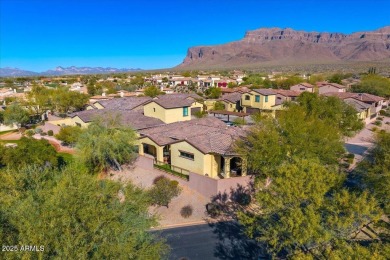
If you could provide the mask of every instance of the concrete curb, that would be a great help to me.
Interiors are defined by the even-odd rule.
[[[206,224],[210,223],[202,219],[202,221],[196,221],[184,223],[161,226],[151,228],[152,231],[161,230],[169,229],[174,228],[185,227],[189,226],[193,226],[205,224]]]

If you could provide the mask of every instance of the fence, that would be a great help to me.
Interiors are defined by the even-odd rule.
[[[168,164],[157,160],[154,160],[154,167],[179,177],[184,179],[188,181],[189,179],[189,175],[190,171],[186,169]]]

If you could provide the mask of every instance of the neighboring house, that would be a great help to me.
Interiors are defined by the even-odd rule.
[[[379,114],[379,111],[383,109],[383,108],[387,106],[387,102],[385,98],[370,94],[366,93],[361,93],[341,92],[331,92],[323,94],[326,96],[334,96],[339,98],[343,100],[350,98],[363,102],[370,105],[370,113],[371,113],[370,117],[372,120],[376,118]]]
[[[112,116],[118,116],[121,125],[130,127],[136,130],[140,130],[162,125],[165,123],[158,119],[145,116],[139,111],[120,110],[116,110],[104,109],[105,110],[97,109],[94,110],[87,110],[74,113],[68,118],[61,120],[55,121],[51,121],[50,124],[55,124],[61,126],[65,125],[78,126],[85,128],[94,120],[100,118],[106,118]]]
[[[241,100],[241,107],[243,108],[243,112],[245,113],[249,113],[249,114],[258,112],[262,111],[267,112],[271,112],[275,110],[274,106],[276,105],[276,94],[274,90],[270,89],[253,89],[247,93],[243,94]]]
[[[211,117],[197,119],[189,121],[173,123],[140,131],[139,148],[140,155],[148,154],[154,157],[157,164],[169,164],[172,169],[179,169],[186,174],[190,172],[216,179],[237,176],[246,176],[246,162],[239,157],[233,148],[234,142],[239,138],[244,136],[244,132],[241,128],[235,127],[227,127],[221,120]]]
[[[314,93],[314,88],[315,90],[314,86],[308,83],[300,83],[296,85],[290,87],[290,90],[300,92],[306,92],[304,91]]]
[[[153,99],[149,97],[124,97],[122,98],[115,98],[107,100],[103,100],[93,103],[94,106],[99,109],[121,110],[143,110],[143,105]]]
[[[165,123],[171,123],[175,122],[191,120],[191,106],[193,102],[192,100],[185,99],[175,97],[171,98],[156,98],[150,101],[144,105],[144,114],[145,116],[157,118],[161,120]]]
[[[333,92],[346,92],[347,87],[346,86],[335,83],[324,83],[319,86],[318,89],[319,94],[321,94]]]
[[[358,118],[362,120],[365,124],[369,124],[372,120],[371,119],[371,105],[358,100],[353,98],[347,98],[343,100],[346,103],[352,106],[357,112],[357,114]]]
[[[301,94],[301,92],[290,90],[279,89],[275,89],[274,91],[276,94],[276,105],[279,105],[284,103],[285,102],[296,101],[297,97]]]
[[[191,78],[185,77],[180,77],[176,78],[177,77],[169,79],[169,85],[175,86],[178,85],[188,85],[191,80]]]
[[[222,98],[219,99],[219,101],[223,102],[225,106],[225,110],[227,111],[234,112],[241,112],[242,110],[240,103],[242,95],[242,93],[238,92],[234,92],[236,93],[227,94],[223,95]]]

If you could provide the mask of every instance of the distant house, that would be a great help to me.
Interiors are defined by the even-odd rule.
[[[353,98],[347,98],[343,100],[343,101],[353,107],[357,112],[358,118],[362,120],[365,124],[369,124],[372,120],[371,119],[371,105],[358,100]]]
[[[346,86],[335,83],[324,83],[326,84],[321,84],[318,88],[319,95],[320,94],[328,93],[331,92],[346,92],[347,87]]]
[[[235,93],[226,94],[222,96],[223,97],[218,100],[222,102],[223,102],[225,106],[225,110],[227,111],[234,112],[241,112],[242,110],[242,108],[240,104],[242,95],[242,93],[238,92],[233,92]]]
[[[290,90],[298,92],[309,92],[313,93],[314,91],[314,86],[308,83],[300,83],[296,85],[290,87]]]
[[[237,176],[244,176],[247,174],[246,167],[246,162],[234,151],[233,146],[234,142],[239,138],[244,136],[244,132],[241,128],[231,127],[227,127],[221,120],[211,117],[197,119],[169,124],[140,131],[139,148],[140,155],[148,154],[154,157],[156,164],[168,164],[173,169],[180,170],[185,174],[190,172],[215,179],[226,178]]]
[[[93,104],[97,109],[101,109],[122,110],[143,110],[143,105],[150,101],[153,98],[147,97],[125,97],[121,98],[115,98],[107,100],[103,100],[94,102]]]
[[[285,102],[295,101],[297,98],[301,93],[301,92],[290,90],[279,89],[275,89],[274,91],[276,94],[276,104],[281,104]]]
[[[370,117],[372,120],[376,118],[379,114],[379,111],[383,109],[383,107],[387,107],[387,102],[385,98],[370,94],[364,93],[339,92],[329,92],[322,95],[329,96],[334,96],[339,98],[343,100],[351,98],[362,102],[370,105],[370,113],[371,113]]]
[[[191,120],[191,106],[193,102],[192,100],[183,99],[181,98],[174,97],[172,98],[156,98],[150,101],[144,105],[144,114],[145,116],[157,118],[161,120],[165,123],[171,123],[175,122]]]
[[[247,93],[243,94],[241,98],[241,107],[243,108],[243,112],[251,114],[252,113],[261,112],[259,111],[268,112],[272,112],[276,109],[274,107],[276,104],[276,93],[274,90],[270,89],[253,89]]]
[[[95,110],[88,110],[77,112],[71,115],[66,121],[61,122],[65,125],[70,125],[75,126],[86,127],[94,120],[100,118],[107,118],[111,116],[118,116],[121,125],[128,126],[136,130],[140,130],[162,125],[165,123],[158,119],[145,116],[139,111],[119,110],[112,110],[108,109],[100,110]]]

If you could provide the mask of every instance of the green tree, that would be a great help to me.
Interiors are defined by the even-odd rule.
[[[76,146],[81,160],[91,172],[95,172],[106,171],[110,168],[121,170],[121,164],[130,163],[136,156],[135,147],[136,133],[130,128],[120,125],[120,115],[115,113],[111,114],[108,113],[90,124],[87,129],[83,131],[79,138]]]
[[[344,77],[343,78],[343,74],[339,73],[334,73],[336,74],[331,75],[328,80],[331,83],[335,83],[339,84],[343,83],[341,81]]]
[[[27,110],[17,103],[13,103],[5,109],[3,116],[4,116],[4,124],[12,126],[13,125],[17,125],[18,129],[19,128],[23,126],[29,122],[30,118],[29,114]]]
[[[370,74],[362,78],[360,84],[354,85],[351,88],[352,91],[358,93],[367,93],[383,97],[390,97],[390,79],[374,74]]]
[[[221,101],[216,101],[213,106],[213,110],[225,110],[225,106],[223,102]]]
[[[390,215],[390,189],[388,188],[390,185],[390,132],[378,132],[375,138],[375,146],[370,155],[370,159],[365,161],[359,165],[357,174],[363,179],[363,187],[367,187],[370,192],[375,195],[377,199],[387,215]]]
[[[246,232],[250,237],[266,244],[270,253],[275,256],[282,256],[287,253],[308,252],[309,247],[326,245],[337,239],[347,240],[352,233],[371,221],[379,218],[380,214],[375,201],[367,193],[359,194],[354,194],[344,189],[339,188],[344,180],[342,175],[321,165],[317,159],[304,159],[294,158],[289,162],[285,163],[274,172],[270,173],[266,176],[272,180],[264,184],[258,182],[258,191],[255,195],[262,212],[261,214],[239,213],[239,220],[246,228]]]
[[[23,259],[139,259],[160,259],[167,255],[167,246],[159,239],[148,231],[152,226],[156,225],[156,217],[148,215],[149,198],[146,192],[134,186],[130,183],[124,186],[117,182],[106,180],[99,180],[94,176],[87,174],[77,166],[73,165],[60,171],[54,170],[43,170],[31,167],[15,171],[7,170],[0,173],[0,211],[1,221],[0,237],[2,244],[6,243],[20,245],[20,241],[29,241],[28,243],[33,245],[44,246],[44,252],[12,252],[12,257]]]
[[[82,130],[80,127],[76,126],[64,126],[63,128],[62,126],[58,134],[55,135],[56,138],[72,146],[76,144],[82,132]]]
[[[144,89],[144,95],[147,96],[152,97],[152,98],[157,96],[161,94],[162,94],[160,90],[160,89],[155,86],[149,86]]]
[[[220,97],[221,95],[221,89],[217,87],[213,87],[206,89],[205,94],[208,98],[212,99],[216,99]]]
[[[87,95],[74,91],[70,91],[66,89],[58,89],[53,92],[53,96],[52,98],[54,107],[57,112],[62,113],[67,113],[73,111],[78,111],[82,110],[85,105],[88,102],[89,98]]]
[[[22,137],[18,143],[16,147],[4,148],[4,153],[2,157],[2,162],[8,167],[13,169],[17,169],[29,166],[30,165],[34,165],[38,167],[47,167],[51,168],[57,165],[57,153],[53,146],[46,140],[38,140],[26,137]]]
[[[164,206],[168,207],[171,200],[175,197],[179,196],[182,190],[177,181],[172,181],[167,178],[160,178],[148,192],[151,199],[153,205]]]
[[[341,133],[346,136],[350,136],[364,127],[364,123],[359,119],[357,115],[357,111],[351,106],[347,104],[341,100],[335,97],[326,97],[311,93],[305,92],[299,96],[297,100],[299,106],[303,107],[306,111],[307,116],[312,116],[316,117],[321,120],[326,121],[328,125],[333,125],[338,128]],[[293,104],[290,105],[294,106]]]

